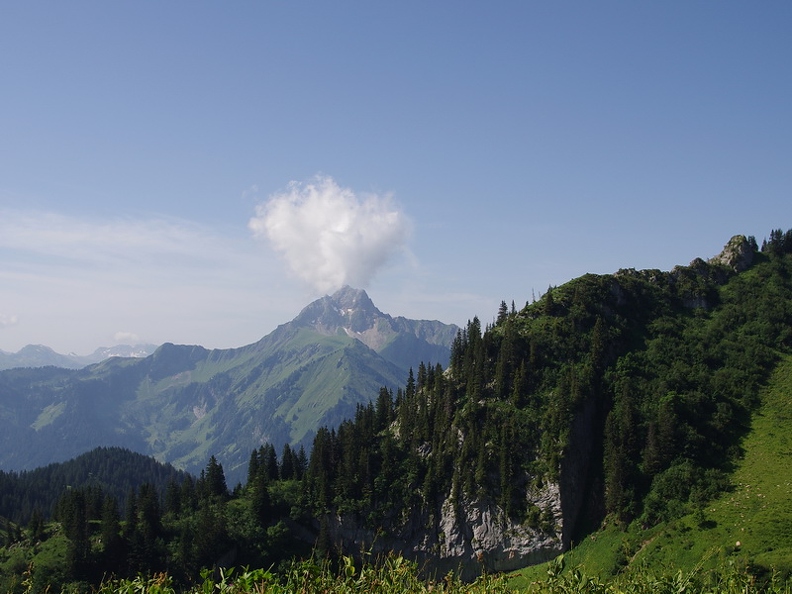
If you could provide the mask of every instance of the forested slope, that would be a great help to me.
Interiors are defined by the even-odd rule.
[[[606,276],[587,275],[550,290],[539,300],[518,311],[503,304],[495,322],[483,329],[475,318],[453,344],[449,370],[421,367],[413,380],[391,401],[384,396],[337,430],[318,433],[306,478],[308,505],[334,529],[331,539],[353,552],[359,534],[333,518],[357,517],[355,527],[367,526],[373,534],[395,535],[386,543],[408,542],[405,553],[431,558],[454,554],[448,539],[467,538],[466,564],[478,560],[485,568],[504,568],[504,558],[532,558],[513,542],[508,549],[486,548],[477,534],[475,506],[484,506],[494,525],[528,528],[521,537],[540,539],[549,533],[561,536],[560,550],[608,517],[626,523],[636,519],[648,526],[669,519],[708,500],[726,488],[762,384],[779,356],[791,348],[792,296],[792,234],[774,231],[760,252],[754,240],[736,236],[719,257],[667,272],[623,270]],[[548,484],[558,487],[557,501],[548,496]],[[468,528],[454,528],[449,516]]]
[[[54,463],[31,471],[13,472],[0,472],[0,515],[16,523],[27,524],[36,513],[41,518],[48,518],[52,516],[57,502],[68,490],[90,488],[116,498],[122,506],[126,503],[127,493],[145,483],[150,483],[159,494],[164,494],[166,486],[172,481],[180,484],[188,475],[167,464],[163,464],[150,457],[117,447],[101,447],[63,463]]]

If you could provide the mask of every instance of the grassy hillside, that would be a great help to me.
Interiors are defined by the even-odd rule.
[[[196,474],[213,454],[223,463],[231,482],[242,480],[251,451],[268,442],[280,451],[285,444],[309,446],[316,430],[322,425],[333,426],[354,415],[357,404],[367,404],[383,385],[393,389],[404,383],[410,367],[416,367],[424,358],[445,364],[456,327],[436,322],[392,318],[378,311],[365,293],[348,287],[308,305],[295,320],[283,325],[254,344],[235,349],[209,350],[199,346],[164,344],[146,359],[112,359],[78,370],[49,368],[0,371],[0,419],[5,430],[0,435],[0,469],[21,470],[67,460],[99,446],[118,446],[156,457]]]
[[[279,332],[255,345],[231,352],[208,352],[189,368],[181,364],[172,369],[170,353],[159,354],[167,366],[161,377],[151,372],[139,385],[137,397],[125,403],[125,416],[143,427],[151,454],[197,473],[213,453],[223,462],[232,480],[240,480],[251,450],[265,442],[280,444],[310,441],[313,432],[321,424],[332,425],[353,414],[356,403],[364,401],[382,385],[398,385],[403,379],[399,370],[379,357],[357,340],[343,335],[322,336],[303,327]],[[188,347],[171,347],[177,354]],[[185,370],[174,374],[174,369]]]
[[[319,425],[334,425],[354,414],[355,404],[368,401],[382,385],[395,386],[402,384],[407,373],[347,335],[321,335],[304,328],[280,332],[256,344],[233,350],[211,351],[198,347],[165,344],[148,359],[114,359],[77,371],[50,368],[13,370],[0,373],[0,420],[6,421],[6,432],[1,437],[0,466],[11,469],[30,468],[64,460],[101,445],[127,447],[197,473],[213,453],[223,461],[235,481],[240,479],[251,450],[266,442],[276,444],[309,442]]]
[[[645,530],[635,523],[626,530],[608,524],[600,531],[592,534],[565,555],[567,571],[579,567],[583,573],[605,579],[618,575],[624,580],[639,575],[669,575],[681,571],[686,574],[727,567],[745,568],[760,576],[769,576],[774,570],[783,576],[792,575],[792,438],[788,425],[792,417],[792,356],[784,356],[761,394],[761,405],[753,415],[750,431],[742,443],[744,454],[731,475],[732,489],[716,499],[673,522]],[[511,583],[516,587],[526,587],[533,581],[546,578],[549,564],[518,571]]]

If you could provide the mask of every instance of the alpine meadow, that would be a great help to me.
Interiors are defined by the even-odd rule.
[[[667,271],[623,269],[612,274],[579,276],[519,306],[504,301],[488,322],[474,316],[464,328],[393,318],[378,311],[363,292],[348,288],[307,307],[299,317],[253,346],[225,351],[166,345],[144,359],[115,358],[77,370],[17,368],[0,372],[0,417],[9,428],[5,455],[20,465],[0,471],[0,589],[5,592],[615,592],[792,592],[792,441],[792,231],[776,230],[760,243],[741,234],[730,239],[718,256]],[[82,425],[84,451],[35,468],[12,456],[13,440],[55,438],[90,413],[93,420]],[[14,397],[37,405],[25,418]],[[422,359],[405,366],[410,351]],[[402,372],[399,386],[387,383]]]

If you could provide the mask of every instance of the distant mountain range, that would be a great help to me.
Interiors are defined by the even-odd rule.
[[[219,350],[166,343],[145,358],[113,357],[77,370],[51,367],[10,369],[0,372],[0,470],[22,470],[67,460],[99,446],[118,446],[151,456],[197,474],[213,454],[224,465],[230,482],[241,479],[253,449],[270,442],[280,451],[284,444],[309,446],[319,426],[334,426],[353,415],[357,406],[376,398],[381,386],[394,390],[404,385],[410,368],[423,362],[447,364],[451,344],[460,328],[435,321],[419,321],[390,316],[378,310],[364,291],[346,287],[307,306],[293,321],[282,325],[256,343],[239,348]]]
[[[111,347],[101,347],[97,349],[90,355],[81,356],[73,353],[66,355],[57,353],[49,347],[42,345],[28,345],[15,353],[10,353],[0,350],[0,371],[17,367],[38,367],[53,366],[71,369],[78,369],[94,363],[97,363],[111,357],[130,357],[141,358],[152,354],[156,349],[158,345],[146,344],[133,345],[119,345]]]

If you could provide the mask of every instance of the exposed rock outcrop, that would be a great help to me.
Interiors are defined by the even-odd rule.
[[[736,272],[741,272],[748,269],[752,265],[756,249],[755,245],[750,242],[744,235],[735,235],[728,242],[720,254],[708,260],[712,264],[723,265],[732,269]]]
[[[326,296],[305,307],[293,322],[295,327],[306,327],[320,334],[327,335],[342,334],[358,340],[387,360],[401,367],[408,368],[414,365],[414,359],[447,365],[450,345],[459,330],[457,326],[432,320],[411,320],[400,316],[393,317],[378,310],[365,291],[345,286],[330,296]]]
[[[395,552],[422,564],[430,560],[432,571],[439,576],[452,571],[463,579],[471,580],[485,571],[508,571],[550,560],[565,550],[562,540],[563,522],[560,491],[558,484],[549,484],[529,494],[530,504],[541,510],[544,520],[541,528],[518,522],[508,517],[500,507],[489,501],[472,501],[465,499],[455,502],[449,497],[440,506],[439,516],[415,510],[407,517],[391,520],[399,526],[390,533],[376,533],[363,525],[363,521],[352,515],[327,517],[327,525],[333,545],[337,551],[357,557],[366,554],[377,556]]]

